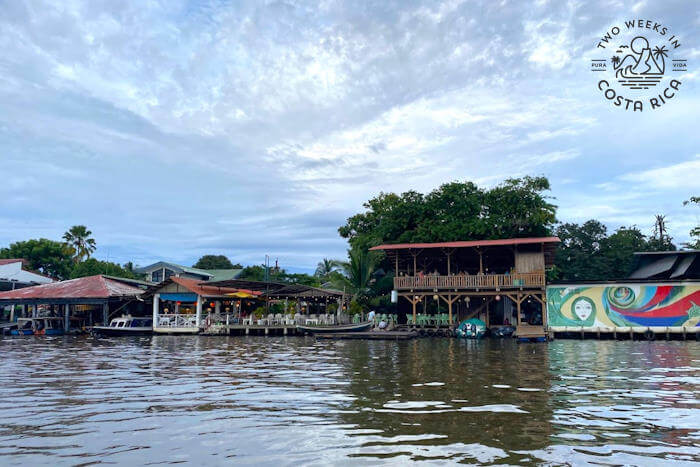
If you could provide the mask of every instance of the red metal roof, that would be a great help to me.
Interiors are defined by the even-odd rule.
[[[112,279],[106,278],[101,275],[87,277],[18,289],[0,293],[0,300],[15,299],[23,299],[27,300],[42,299],[87,299],[92,298],[101,299],[139,296],[143,290]]]
[[[13,264],[13,263],[22,262],[24,265],[26,262],[26,260],[22,259],[0,259],[0,265]]]
[[[262,292],[230,287],[223,287],[208,285],[200,280],[172,276],[170,280],[184,287],[192,292],[202,296],[222,296],[238,292],[242,292],[258,296],[262,294]]]
[[[442,248],[455,248],[478,247],[502,246],[528,244],[551,243],[560,243],[559,237],[533,237],[531,238],[517,238],[493,240],[460,241],[431,243],[415,243],[387,244],[376,246],[369,249],[372,250],[388,250],[411,249]]]

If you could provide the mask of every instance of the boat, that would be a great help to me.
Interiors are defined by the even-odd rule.
[[[112,320],[111,321],[108,326],[96,326],[92,327],[93,333],[104,336],[117,336],[140,335],[153,334],[153,321],[151,317],[133,317],[129,315],[126,315]]]
[[[476,318],[467,319],[462,321],[455,331],[455,335],[458,337],[472,339],[478,339],[482,337],[486,332],[486,324],[481,320]]]
[[[339,333],[362,332],[367,331],[372,327],[373,323],[372,321],[367,321],[365,322],[348,324],[328,325],[297,325],[296,327],[299,331],[311,333]]]
[[[16,328],[10,330],[10,335],[64,335],[63,319],[58,317],[36,317],[34,318],[18,318]]]
[[[501,326],[496,328],[497,329],[492,329],[492,335],[496,337],[511,337],[514,333],[516,329],[514,326],[506,325],[505,326]]]

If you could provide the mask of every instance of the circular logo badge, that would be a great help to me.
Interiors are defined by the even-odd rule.
[[[623,24],[612,26],[596,45],[597,57],[591,60],[591,70],[597,77],[597,87],[602,96],[613,105],[631,111],[639,111],[659,109],[676,97],[682,84],[680,77],[687,69],[687,60],[680,55],[682,46],[680,38],[672,34],[667,26],[651,20],[627,20]]]

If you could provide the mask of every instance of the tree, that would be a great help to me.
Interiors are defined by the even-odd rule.
[[[601,253],[604,259],[605,268],[599,275],[598,280],[617,279],[628,277],[632,266],[634,252],[648,251],[650,248],[649,243],[644,235],[635,225],[631,227],[620,227],[614,233],[604,240]]]
[[[348,292],[357,300],[370,295],[370,284],[373,274],[378,263],[379,256],[373,252],[358,248],[349,249],[348,255],[349,257],[347,262],[341,262],[338,264],[343,275],[341,279],[338,283],[334,284],[336,288],[340,289],[344,288]]]
[[[573,223],[565,223],[558,226],[555,233],[561,241],[555,257],[555,269],[549,278],[566,281],[581,280],[596,280],[607,272],[601,249],[607,236],[607,227],[597,220],[590,220],[581,225]]]
[[[194,268],[205,269],[243,269],[242,265],[238,264],[233,264],[226,256],[222,255],[203,255],[193,266]]]
[[[0,249],[0,258],[21,258],[28,261],[28,267],[33,270],[56,279],[63,280],[69,278],[72,265],[72,250],[63,243],[42,238],[12,243],[8,247]]]
[[[675,251],[676,247],[672,242],[672,238],[667,232],[666,223],[666,219],[664,215],[658,214],[655,217],[655,223],[653,235],[648,242],[648,251]]]
[[[323,258],[318,264],[314,275],[320,278],[325,278],[329,276],[333,271],[337,269],[338,265],[338,260],[332,260],[327,258]]]
[[[65,243],[72,249],[74,260],[77,262],[89,257],[96,250],[96,244],[95,240],[91,238],[92,232],[82,225],[75,225],[68,230],[63,236]]]
[[[690,241],[684,244],[684,247],[690,249],[700,249],[700,225],[696,225],[690,232]],[[694,204],[700,208],[700,196],[694,196],[689,199],[683,202],[683,205],[686,206],[690,204]]]
[[[106,261],[101,261],[94,258],[88,258],[87,260],[77,263],[74,265],[70,274],[71,279],[96,275],[100,274],[128,278],[136,279],[137,275],[128,268],[128,263],[123,266],[118,264]]]
[[[340,235],[348,240],[352,248],[368,249],[381,243],[432,242],[463,240],[493,239],[549,235],[556,221],[556,206],[548,202],[544,193],[551,188],[546,177],[526,177],[515,179],[508,179],[492,189],[484,190],[471,182],[454,182],[445,184],[425,195],[411,190],[402,194],[383,193],[363,204],[365,212],[354,215],[338,230]]]

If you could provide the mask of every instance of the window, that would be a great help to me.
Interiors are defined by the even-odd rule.
[[[157,283],[162,282],[163,280],[163,269],[159,269],[151,273],[151,281]]]

